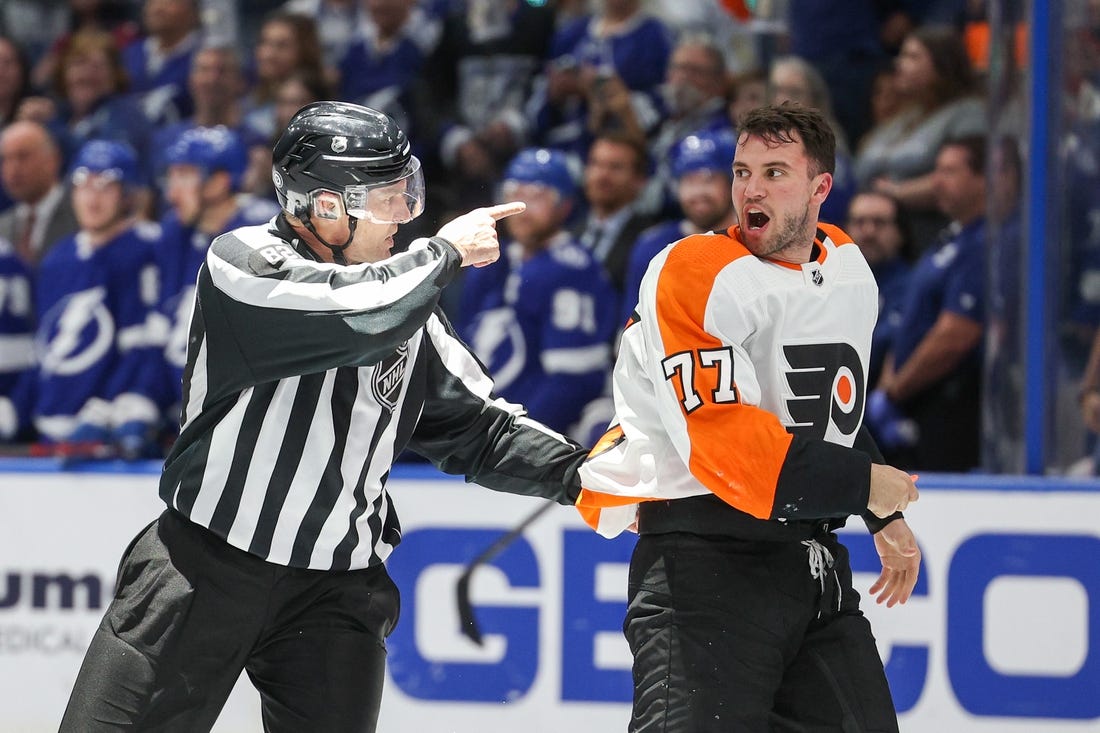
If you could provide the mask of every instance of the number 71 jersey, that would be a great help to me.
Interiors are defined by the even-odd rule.
[[[638,309],[622,335],[613,381],[616,421],[581,468],[583,491],[576,504],[587,522],[607,537],[616,535],[633,523],[638,501],[683,498],[712,493],[742,512],[764,521],[797,514],[799,501],[779,479],[789,454],[826,456],[821,442],[850,447],[862,422],[871,335],[878,315],[877,284],[860,251],[841,229],[822,224],[817,232],[814,260],[798,265],[753,256],[738,239],[739,230],[690,236],[668,247],[653,259],[640,287]],[[794,494],[812,492],[814,486],[798,486]],[[828,473],[828,464],[815,469]]]

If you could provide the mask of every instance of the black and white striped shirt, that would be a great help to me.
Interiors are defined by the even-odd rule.
[[[577,468],[586,453],[577,445],[524,416],[522,409],[492,396],[493,383],[436,307],[441,290],[459,271],[461,260],[454,247],[442,239],[418,239],[408,251],[378,263],[339,267],[300,255],[292,228],[280,217],[268,225],[242,228],[216,238],[199,273],[188,347],[181,434],[166,463],[159,490],[167,504],[237,547],[278,564],[315,569],[358,569],[383,562],[400,539],[400,526],[385,484],[392,463],[407,444],[445,470],[491,488],[570,503],[579,491]]]

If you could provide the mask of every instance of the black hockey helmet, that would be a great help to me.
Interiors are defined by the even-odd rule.
[[[423,178],[419,160],[413,155],[405,134],[390,116],[365,106],[338,101],[320,101],[305,106],[293,116],[273,149],[272,177],[280,205],[288,212],[303,219],[324,213],[314,210],[313,195],[321,190],[343,195],[346,211],[355,218],[390,223],[405,223],[423,211],[424,193]]]

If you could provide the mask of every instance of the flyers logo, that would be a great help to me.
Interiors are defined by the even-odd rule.
[[[842,435],[852,435],[859,427],[865,400],[865,383],[863,369],[858,353],[851,345],[844,343],[788,345],[783,347],[784,355],[791,369],[786,374],[787,382],[794,396],[787,401],[788,410],[794,422],[791,431],[806,437],[824,438],[831,423]]]

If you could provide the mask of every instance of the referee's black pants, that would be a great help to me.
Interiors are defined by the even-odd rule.
[[[897,732],[897,720],[884,670],[868,623],[859,610],[846,549],[829,533],[816,538],[835,560],[822,576],[814,579],[809,566],[811,548],[799,542],[763,542],[676,532],[640,536],[631,561],[625,634],[633,654],[634,702],[630,730],[634,733],[844,733]]]
[[[329,572],[290,568],[269,563],[233,547],[169,509],[137,537],[122,559],[116,594],[86,654],[61,725],[62,733],[90,733],[121,730],[193,733],[210,730],[243,668],[261,694],[264,730],[270,733],[370,733],[375,731],[384,678],[385,637],[396,623],[399,605],[398,590],[382,566],[357,571]]]

